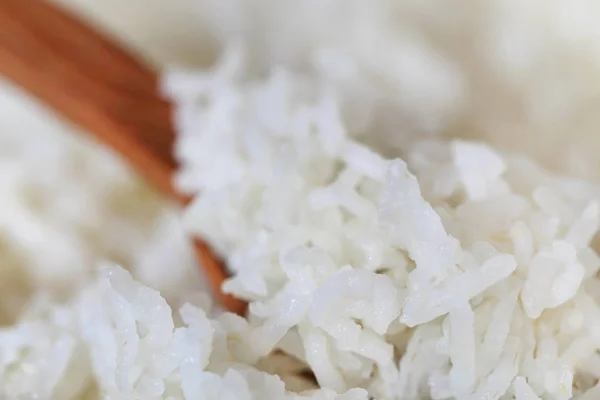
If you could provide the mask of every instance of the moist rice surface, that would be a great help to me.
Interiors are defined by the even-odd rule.
[[[597,148],[596,73],[594,2],[493,2],[462,5],[388,1],[214,2],[206,0],[187,4],[179,17],[164,13],[166,20],[204,21],[222,55],[212,68],[168,67],[161,90],[176,104],[177,154],[182,166],[175,179],[180,190],[195,197],[188,209],[179,211],[140,185],[118,159],[90,143],[78,141],[63,132],[73,129],[55,120],[9,85],[2,87],[4,121],[15,121],[15,100],[29,110],[19,122],[4,124],[1,186],[5,211],[0,219],[4,257],[0,303],[4,325],[0,332],[0,397],[10,399],[266,399],[596,399],[600,393],[598,258],[594,241],[598,226]],[[201,235],[224,257],[233,275],[222,289],[250,302],[247,318],[224,313],[211,304],[186,236]],[[153,54],[172,54],[143,32],[159,32],[150,22],[132,41],[156,46]],[[134,20],[162,9],[157,3],[139,10],[132,1],[120,14]]]

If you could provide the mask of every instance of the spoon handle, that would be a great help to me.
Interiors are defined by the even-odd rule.
[[[175,136],[171,121],[171,105],[159,96],[157,74],[117,45],[72,16],[42,0],[0,0],[0,73],[38,98],[57,112],[92,134],[121,155],[144,177],[159,190],[185,204],[188,200],[179,194],[172,185],[172,176],[178,166],[172,154]],[[225,308],[240,314],[246,309],[243,302],[223,293],[220,288],[227,275],[226,270],[204,242],[196,240],[196,251],[206,276]]]
[[[0,0],[0,72],[68,119],[87,130],[126,158],[134,168],[162,192],[172,195],[176,194],[171,183],[171,176],[177,166],[171,151],[175,136],[170,121],[170,105],[157,95],[157,77],[154,72],[105,38],[79,21],[44,1],[36,0]]]

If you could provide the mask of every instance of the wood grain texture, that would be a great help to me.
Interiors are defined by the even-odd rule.
[[[183,203],[188,201],[174,189],[171,178],[177,167],[173,154],[174,132],[171,122],[171,105],[158,95],[158,82],[156,73],[101,34],[63,11],[41,0],[0,0],[0,73],[38,98],[63,116],[92,134],[125,157],[136,170],[159,190]],[[220,287],[227,274],[223,266],[204,243],[197,241],[197,253],[207,277],[226,309],[242,314],[246,304],[221,292]]]

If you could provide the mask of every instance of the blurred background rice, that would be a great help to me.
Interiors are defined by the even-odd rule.
[[[175,207],[136,177],[125,161],[4,79],[0,78],[0,190],[2,202],[0,224],[0,325],[13,323],[33,293],[65,298],[91,276],[91,268],[100,260],[106,259],[135,271],[138,278],[157,288],[165,290],[168,298],[170,288],[179,292],[182,286],[197,289],[203,285],[191,250],[179,226]],[[92,1],[59,1],[120,40],[158,68],[172,61],[206,64],[208,51],[194,51],[185,44],[198,46],[198,25],[186,10],[193,4],[189,1]],[[191,54],[196,55],[188,60],[184,57]]]

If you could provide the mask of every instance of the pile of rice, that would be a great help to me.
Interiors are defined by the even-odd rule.
[[[25,311],[14,313],[0,333],[0,399],[275,399],[398,400],[441,399],[590,400],[600,398],[600,263],[594,238],[600,226],[600,185],[552,173],[510,146],[490,147],[491,140],[447,139],[449,126],[466,104],[465,68],[430,56],[417,39],[394,32],[384,16],[398,11],[392,1],[353,2],[342,19],[333,15],[345,8],[335,0],[320,5],[308,0],[292,10],[299,21],[311,21],[311,29],[300,29],[273,1],[263,0],[253,10],[212,8],[215,31],[228,44],[219,62],[209,71],[172,70],[165,75],[163,91],[177,106],[175,121],[179,134],[176,151],[182,166],[175,180],[180,190],[195,197],[179,219],[168,209],[155,236],[138,240],[123,263],[132,273],[112,262],[82,269],[72,294],[62,301],[39,289]],[[233,274],[222,289],[251,303],[246,319],[217,310],[193,273],[194,263],[184,233],[204,237],[224,259]],[[6,212],[9,239],[54,236],[52,231],[24,212],[11,220]],[[65,241],[69,246],[47,245],[48,259],[75,252],[64,264],[93,263],[98,256],[83,243]],[[572,158],[554,169],[591,171],[594,159],[572,164]],[[19,174],[38,175],[15,168],[3,168],[2,180],[18,186]],[[112,191],[124,171],[110,170],[100,191]],[[57,221],[70,221],[66,212],[79,208],[62,205]],[[119,240],[135,237],[111,224]],[[513,67],[525,69],[536,63],[514,59]],[[81,235],[74,221],[65,235],[69,238]],[[482,128],[499,122],[481,113]],[[428,10],[444,28],[443,11]],[[551,112],[558,103],[549,102],[535,112]],[[32,240],[26,250],[32,252],[43,240]],[[19,207],[19,193],[5,208]],[[569,149],[584,158],[577,144]],[[548,166],[544,153],[535,158]],[[579,95],[580,107],[590,99]],[[18,190],[7,184],[7,194]],[[113,211],[96,211],[98,217]],[[524,139],[525,149],[534,141]]]

